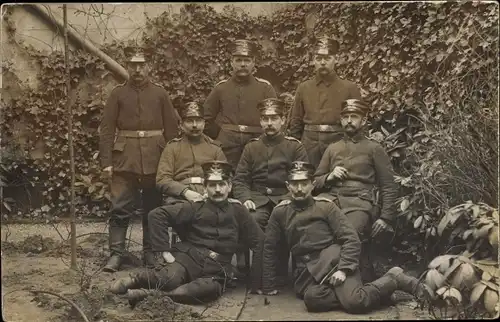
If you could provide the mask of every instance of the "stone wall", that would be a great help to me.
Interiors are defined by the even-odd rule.
[[[129,4],[67,4],[68,23],[83,36],[98,46],[116,40],[138,39],[144,27],[147,17],[152,18],[157,16],[166,11],[172,13],[178,13],[184,4],[180,3],[146,4],[141,3]],[[31,86],[36,85],[36,68],[23,53],[20,44],[32,46],[37,49],[44,51],[63,50],[63,31],[54,29],[39,18],[24,5],[11,4],[2,6],[1,50],[2,64],[9,64],[10,69],[21,81],[25,82]],[[208,3],[217,11],[223,11],[225,6],[231,6],[239,10],[244,11],[253,16],[270,14],[275,11],[290,4],[282,3]],[[63,17],[62,4],[43,4],[47,11],[62,23]],[[4,17],[7,10],[9,10],[8,21],[15,29],[13,41],[9,41],[7,33],[7,24]],[[0,88],[4,88],[2,83],[8,80],[0,76]]]

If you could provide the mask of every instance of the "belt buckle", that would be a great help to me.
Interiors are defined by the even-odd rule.
[[[140,136],[141,138],[145,136],[145,131],[138,131],[139,138]]]
[[[319,125],[320,132],[321,131],[327,131],[329,127],[329,125]]]
[[[217,258],[218,254],[213,251],[210,251],[209,256],[211,258],[215,260]]]
[[[267,188],[266,186],[266,193],[269,195],[273,192],[271,188]]]
[[[238,125],[240,131],[243,132],[247,129],[247,126],[245,125]]]

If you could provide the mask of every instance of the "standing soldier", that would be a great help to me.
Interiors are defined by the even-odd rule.
[[[149,67],[142,53],[138,53],[129,60],[127,66],[130,78],[127,82],[117,87],[112,91],[104,109],[103,117],[100,127],[100,146],[101,164],[106,175],[111,178],[110,188],[112,205],[110,210],[109,237],[110,258],[103,270],[109,272],[116,272],[120,268],[125,248],[126,235],[130,219],[135,211],[141,208],[145,210],[145,214],[142,219],[143,233],[143,260],[146,265],[154,264],[154,257],[151,252],[151,248],[147,218],[148,212],[161,204],[161,195],[155,185],[155,178],[159,159],[166,142],[176,136],[178,132],[178,116],[172,105],[168,93],[160,86],[152,83],[149,78]],[[136,204],[140,199],[143,204]]]
[[[253,76],[253,71],[255,64],[256,47],[254,43],[244,40],[237,40],[233,44],[231,65],[234,73],[230,79],[219,82],[209,95],[204,105],[204,115],[207,123],[206,132],[210,137],[221,142],[222,148],[230,164],[236,169],[239,160],[244,147],[249,140],[258,136],[262,133],[259,121],[260,116],[257,107],[258,102],[266,98],[276,98],[276,92],[268,81]]]
[[[250,283],[253,293],[261,287],[261,256],[264,234],[244,206],[237,200],[228,197],[232,187],[231,180],[233,173],[231,166],[226,162],[212,161],[202,165],[204,173],[204,183],[207,193],[207,199],[189,203],[181,203],[159,207],[149,213],[153,249],[160,261],[155,269],[143,269],[133,276],[123,278],[112,284],[111,291],[116,294],[126,294],[132,304],[144,299],[151,291],[142,288],[166,291],[165,295],[171,297],[174,301],[187,304],[198,304],[217,299],[223,292],[226,284],[234,275],[231,260],[240,242],[253,250],[254,258]],[[175,229],[182,227],[187,237],[170,248],[168,227]]]
[[[288,193],[285,183],[287,176],[287,170],[293,161],[308,161],[306,152],[302,144],[296,138],[284,136],[282,129],[285,120],[284,115],[285,102],[274,98],[269,98],[262,101],[257,104],[261,114],[260,121],[264,134],[257,138],[251,139],[244,149],[235,174],[233,193],[234,197],[240,200],[253,216],[263,231],[265,231],[269,217],[273,209]],[[281,272],[279,277],[287,277],[289,252],[283,251],[280,255]]]
[[[301,140],[307,151],[311,163],[317,167],[325,150],[329,144],[338,141],[342,136],[342,129],[340,125],[340,116],[341,104],[344,100],[352,98],[361,98],[360,90],[353,82],[340,78],[334,70],[335,62],[334,55],[338,52],[339,42],[322,36],[315,47],[313,60],[316,73],[314,77],[300,84],[296,90],[294,106],[291,111],[289,130],[290,135]]]
[[[390,159],[384,149],[379,143],[365,138],[362,130],[367,120],[366,116],[369,110],[368,105],[361,100],[350,99],[343,102],[341,116],[341,124],[345,131],[343,139],[330,145],[325,152],[315,174],[317,192],[323,192],[328,199],[338,199],[341,208],[346,212],[346,216],[357,231],[363,243],[360,262],[363,280],[368,282],[374,279],[373,266],[369,258],[370,232],[373,238],[381,232],[393,230],[391,226],[396,212],[395,205],[398,192],[398,187],[394,180],[394,173]],[[378,208],[379,201],[382,205],[380,218],[378,218]],[[376,200],[376,190],[380,191],[380,201]]]
[[[263,256],[263,294],[274,295],[278,293],[275,287],[276,268],[279,249],[275,243],[285,237],[296,263],[294,289],[296,296],[303,300],[308,311],[313,312],[328,311],[342,308],[350,313],[358,314],[369,312],[388,300],[395,290],[400,290],[428,300],[433,292],[424,284],[419,282],[416,278],[406,275],[400,267],[393,267],[382,277],[368,284],[362,283],[358,266],[360,250],[360,241],[356,232],[342,211],[329,199],[312,196],[314,167],[308,163],[294,162],[294,167],[290,170],[287,185],[291,195],[291,200],[285,200],[276,206],[271,215],[266,232]]]
[[[202,200],[205,192],[203,177],[203,171],[201,165],[206,162],[213,161],[226,161],[223,151],[215,141],[202,133],[205,127],[202,106],[195,102],[190,102],[185,108],[180,111],[181,119],[181,128],[183,132],[182,137],[174,139],[168,142],[161,155],[156,176],[156,181],[157,185],[161,191],[166,197],[165,204],[171,204],[186,201],[196,202]],[[176,238],[174,234],[173,238],[174,242]]]

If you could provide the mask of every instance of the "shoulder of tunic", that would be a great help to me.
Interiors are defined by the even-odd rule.
[[[231,203],[239,204],[242,205],[242,204],[239,200],[231,198],[228,198],[228,202]]]
[[[220,147],[221,145],[221,143],[220,142],[215,140],[204,134],[202,134],[204,139],[205,139],[206,142],[217,146]]]
[[[285,139],[292,141],[294,141],[300,143],[301,143],[301,141],[293,137],[289,136],[285,136]]]
[[[178,138],[174,138],[168,141],[167,144],[172,144],[170,143],[178,142],[182,140],[182,137],[176,137]]]
[[[259,141],[260,139],[260,137],[256,137],[251,139],[247,142]]]
[[[124,82],[115,86],[112,90],[113,91],[116,89],[123,87],[127,84],[127,81]]]
[[[283,200],[275,206],[277,207],[281,207],[287,205],[291,203],[291,201],[292,200],[287,199]]]
[[[153,85],[159,87],[162,89],[164,89],[164,86],[159,83],[153,82],[150,83]]]
[[[225,79],[223,80],[222,80],[217,83],[216,83],[215,87],[228,81],[230,79]]]
[[[268,81],[266,80],[261,78],[255,77],[256,80],[260,82],[264,83],[270,86],[272,86],[272,84]]]
[[[328,198],[315,196],[315,197],[312,198],[317,201],[322,201],[332,203],[333,201],[329,199]]]

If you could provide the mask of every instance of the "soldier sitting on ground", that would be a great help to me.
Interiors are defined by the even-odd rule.
[[[204,175],[204,183],[208,198],[194,202],[181,203],[158,207],[149,213],[149,220],[153,250],[159,259],[156,269],[144,269],[135,275],[118,280],[111,286],[111,291],[116,294],[126,294],[130,302],[134,304],[148,296],[152,291],[146,289],[160,289],[174,301],[187,304],[197,304],[215,300],[223,293],[226,283],[234,274],[231,260],[241,242],[253,251],[253,261],[250,286],[254,292],[260,287],[261,277],[261,257],[264,234],[248,211],[238,200],[228,198],[232,186],[231,179],[233,171],[229,163],[217,161],[202,164]],[[169,227],[176,229],[181,227],[185,233],[185,239],[169,248]]]
[[[263,262],[263,294],[274,295],[278,293],[275,287],[275,280],[278,254],[281,250],[276,245],[279,240],[286,238],[293,257],[296,262],[294,289],[298,297],[304,300],[307,310],[311,312],[328,311],[341,308],[351,313],[364,313],[372,310],[386,302],[395,290],[401,290],[419,297],[429,298],[432,292],[425,284],[421,283],[415,278],[404,274],[401,268],[393,267],[382,277],[368,284],[363,285],[358,267],[361,244],[357,233],[345,215],[335,203],[326,198],[312,197],[314,165],[295,161],[288,177],[287,186],[291,194],[291,200],[282,201],[273,211],[268,223],[264,245]]]

